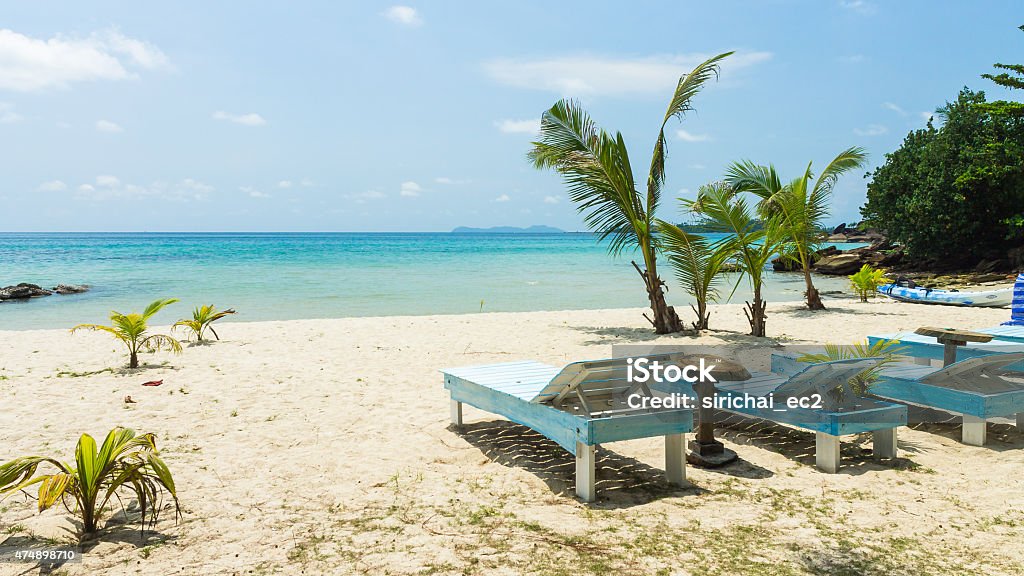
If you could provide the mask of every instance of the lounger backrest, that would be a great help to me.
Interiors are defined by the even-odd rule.
[[[963,380],[978,377],[997,375],[1001,369],[1018,362],[1024,361],[1024,352],[1014,352],[1012,353],[1003,353],[971,358],[959,361],[936,371],[922,378],[921,381],[929,384],[942,385],[952,380],[959,379]]]
[[[867,370],[871,370],[881,364],[886,359],[881,357],[871,357],[831,361],[810,364],[805,368],[794,374],[787,381],[775,389],[774,394],[779,397],[787,396],[792,397],[806,395],[812,393],[823,393],[827,390],[840,386],[846,386],[850,379]]]
[[[567,365],[530,401],[534,403],[543,403],[566,397],[577,392],[585,398],[593,396],[609,396],[627,391],[634,386],[628,379],[628,360],[636,358],[623,357],[609,359],[575,362]],[[680,353],[645,355],[644,358],[664,364],[677,363],[684,354]]]

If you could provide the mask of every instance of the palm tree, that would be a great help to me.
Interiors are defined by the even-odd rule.
[[[653,315],[649,320],[659,334],[683,331],[683,326],[673,307],[665,304],[664,283],[658,275],[656,257],[658,249],[655,227],[655,216],[664,182],[667,141],[664,128],[672,117],[679,118],[692,109],[691,100],[707,81],[718,74],[718,62],[733,52],[728,52],[714,57],[697,66],[692,72],[681,77],[661,125],[652,156],[645,193],[638,190],[622,134],[617,132],[614,136],[598,127],[576,101],[562,99],[542,115],[540,141],[534,143],[528,157],[537,169],[551,168],[561,174],[568,186],[570,198],[576,203],[588,227],[598,233],[600,240],[610,239],[609,250],[615,256],[627,249],[638,249],[643,259],[643,270],[634,261],[633,265],[644,280]]]
[[[741,274],[749,279],[753,290],[753,302],[747,302],[744,311],[751,326],[751,334],[755,336],[765,336],[766,316],[766,303],[762,297],[763,280],[766,267],[785,241],[784,230],[778,217],[772,217],[762,220],[756,218],[745,197],[727,184],[720,182],[702,186],[698,192],[696,200],[681,200],[688,208],[705,219],[706,223],[716,230],[731,235],[718,242],[716,248],[730,254],[738,264]]]
[[[212,323],[228,315],[235,314],[235,310],[229,309],[221,311],[217,311],[213,305],[203,305],[194,309],[192,319],[181,319],[172,326],[172,331],[179,327],[189,330],[195,335],[198,343],[203,343],[205,340],[205,331],[208,329],[214,336],[219,341],[219,336],[213,328]]]
[[[730,247],[725,245],[712,246],[703,236],[686,232],[677,226],[659,219],[657,228],[661,239],[662,248],[676,272],[677,278],[682,285],[696,300],[696,306],[691,306],[699,319],[692,326],[697,330],[707,330],[709,326],[708,302],[719,298],[716,286],[724,266],[730,256]]]
[[[863,166],[867,157],[865,151],[858,147],[851,147],[835,157],[812,185],[814,178],[810,162],[803,174],[787,184],[782,184],[773,165],[764,166],[748,161],[734,163],[727,171],[726,180],[736,191],[753,193],[761,199],[758,206],[758,212],[762,217],[780,216],[787,238],[786,243],[792,258],[799,264],[803,273],[806,287],[806,305],[811,310],[825,309],[818,291],[813,285],[811,276],[812,254],[822,239],[821,229],[825,218],[829,215],[832,191],[837,180],[844,173]]]
[[[136,313],[122,314],[116,311],[110,313],[111,326],[91,324],[80,324],[71,329],[72,333],[82,329],[108,332],[123,343],[129,349],[129,368],[138,368],[138,353],[140,349],[156,350],[167,348],[176,353],[180,353],[182,349],[180,342],[171,336],[159,334],[147,334],[147,321],[164,307],[179,300],[175,298],[155,300],[140,314]]]

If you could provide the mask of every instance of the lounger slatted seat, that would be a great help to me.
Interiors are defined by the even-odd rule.
[[[993,335],[996,341],[1004,341],[1024,344],[1024,326],[1006,325],[1000,325],[994,327],[978,329],[979,332]]]
[[[804,364],[786,375],[767,372],[754,372],[751,379],[739,382],[720,381],[716,385],[718,395],[741,399],[766,397],[770,394],[774,397],[773,409],[759,408],[753,401],[740,407],[723,407],[725,411],[756,417],[814,431],[816,435],[816,464],[819,469],[831,473],[837,472],[840,465],[840,436],[870,431],[873,435],[874,455],[880,458],[896,458],[896,428],[907,423],[907,410],[905,406],[869,398],[858,397],[850,388],[849,379],[880,364],[882,358],[835,361],[817,364]],[[843,401],[830,401],[830,391],[838,387],[844,390]],[[805,407],[787,405],[788,398],[805,399]],[[810,403],[815,401],[814,394],[824,399],[820,408],[812,407]]]
[[[685,449],[684,434],[692,430],[693,414],[690,409],[639,409],[630,407],[625,399],[632,390],[650,396],[652,391],[643,384],[632,384],[627,381],[627,358],[574,362],[562,368],[533,361],[526,361],[443,369],[444,385],[450,394],[452,424],[457,428],[463,425],[463,403],[501,416],[532,429],[550,439],[576,457],[576,493],[584,502],[596,499],[595,464],[596,446],[603,443],[665,435],[666,476],[671,484],[685,484]],[[664,354],[645,356],[664,364],[675,363],[679,355]]]
[[[1015,416],[1018,428],[1024,430],[1024,374],[1012,369],[1024,360],[1024,352],[991,354],[961,360],[944,368],[939,368],[904,362],[887,365],[880,371],[879,380],[871,387],[871,393],[881,398],[946,411],[963,416],[962,439],[965,444],[980,446],[985,443],[987,418]],[[773,355],[772,369],[784,374],[798,369],[806,364],[798,362],[791,355]]]

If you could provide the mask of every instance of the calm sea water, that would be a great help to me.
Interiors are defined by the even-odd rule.
[[[30,301],[0,303],[0,329],[60,328],[105,321],[110,310],[139,311],[154,298],[177,297],[182,301],[164,310],[154,321],[164,324],[189,314],[194,305],[210,303],[239,310],[233,321],[391,315],[408,315],[627,307],[647,306],[642,282],[625,257],[612,258],[591,234],[512,235],[504,234],[389,233],[259,234],[132,234],[0,234],[0,286],[26,281],[50,288],[58,283],[90,284],[93,288],[86,294],[38,298]],[[768,300],[800,300],[803,286],[798,274],[771,274],[768,279]],[[670,278],[669,302],[684,309],[691,300]],[[820,278],[821,290],[846,289],[846,279]],[[748,291],[742,284],[733,300],[742,302]],[[671,276],[666,265],[662,275]]]

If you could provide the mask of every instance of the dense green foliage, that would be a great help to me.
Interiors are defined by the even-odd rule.
[[[910,132],[898,150],[886,155],[886,162],[873,172],[867,188],[867,202],[861,213],[874,225],[886,230],[891,238],[905,246],[908,254],[916,258],[941,260],[951,265],[971,265],[983,258],[1004,258],[1008,250],[1021,244],[1024,230],[1024,119],[994,113],[979,106],[985,102],[984,93],[965,89],[954,100],[936,111],[945,122],[938,128],[930,121],[926,128]]]
[[[123,505],[121,493],[134,496],[138,502],[143,529],[147,521],[155,525],[161,506],[160,498],[165,492],[172,497],[176,512],[180,514],[174,481],[168,468],[157,454],[155,436],[151,433],[137,436],[133,430],[117,427],[110,431],[100,447],[88,433],[81,436],[75,451],[74,465],[53,458],[37,456],[20,457],[0,466],[0,495],[8,495],[38,484],[38,508],[41,512],[61,502],[68,511],[81,515],[84,535],[89,535],[97,531],[99,518],[113,497]],[[44,463],[56,469],[50,474],[35,474]]]

